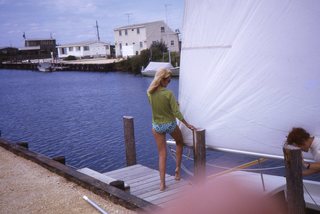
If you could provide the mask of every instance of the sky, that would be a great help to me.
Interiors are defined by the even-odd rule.
[[[114,36],[113,29],[130,24],[136,24],[161,20],[166,21],[173,30],[182,28],[184,0],[0,0],[0,47],[24,47],[24,42],[23,33],[25,32],[26,39],[49,39],[51,34],[58,44],[63,44],[86,41],[97,40],[97,35],[95,25],[98,20],[100,39],[101,41],[114,43]]]

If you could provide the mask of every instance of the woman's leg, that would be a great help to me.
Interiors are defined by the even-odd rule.
[[[160,191],[163,191],[165,188],[165,183],[166,165],[166,155],[167,155],[166,151],[166,147],[165,134],[163,134],[157,133],[153,128],[152,130],[153,134],[156,141],[157,146],[159,155],[159,163],[160,181]]]
[[[184,144],[182,134],[180,128],[177,126],[173,132],[172,131],[171,135],[174,139],[176,143],[176,165],[175,176],[175,180],[180,180],[181,177],[180,176],[181,163],[182,159],[183,147]]]

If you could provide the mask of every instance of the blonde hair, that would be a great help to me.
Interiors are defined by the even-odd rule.
[[[159,69],[156,73],[155,76],[148,89],[147,92],[151,94],[155,92],[161,84],[161,80],[168,78],[172,76],[172,72],[168,69],[161,68],[163,69]]]

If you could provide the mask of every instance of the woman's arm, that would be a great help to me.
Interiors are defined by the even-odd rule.
[[[189,124],[184,118],[179,109],[179,107],[178,103],[175,98],[173,94],[171,92],[170,94],[170,105],[173,113],[175,117],[179,119],[186,127],[192,130],[196,129],[195,128],[195,127]]]
[[[192,130],[195,130],[196,128],[188,123],[188,122],[185,121],[185,119],[182,119],[181,122],[188,128]]]
[[[307,169],[302,172],[303,176],[305,176],[320,172],[320,162],[315,162],[313,163],[304,163],[304,165],[306,168]]]

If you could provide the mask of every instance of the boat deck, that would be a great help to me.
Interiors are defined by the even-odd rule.
[[[191,184],[189,182],[182,179],[180,181],[176,181],[173,176],[166,174],[166,183],[167,187],[165,191],[159,191],[160,184],[159,175],[159,171],[155,170],[139,164],[135,165],[131,166],[108,172],[104,173],[98,173],[86,168],[78,170],[83,173],[94,177],[98,179],[107,183],[113,180],[120,180],[124,181],[126,185],[130,186],[130,194],[131,194],[151,203],[162,207],[166,206],[169,202],[177,198],[182,191]]]

